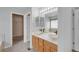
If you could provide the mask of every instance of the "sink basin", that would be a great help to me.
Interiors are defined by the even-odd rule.
[[[57,35],[54,33],[49,33],[49,37],[53,38],[57,38]]]
[[[41,34],[40,35],[40,36],[45,37],[49,37],[51,39],[57,39],[59,37],[54,33],[43,33]]]
[[[56,35],[49,35],[49,37],[53,39],[57,39],[59,37]]]
[[[49,33],[47,32],[39,32],[41,31],[34,33],[38,35],[44,35]]]

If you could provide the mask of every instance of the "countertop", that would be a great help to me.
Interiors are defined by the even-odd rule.
[[[57,42],[58,38],[58,34],[57,36],[55,33],[45,33],[38,35],[40,34],[32,33],[32,35],[36,36],[44,40],[48,41],[57,45],[58,45],[58,40]]]

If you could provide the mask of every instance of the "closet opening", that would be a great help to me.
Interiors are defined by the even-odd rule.
[[[12,42],[13,44],[12,45],[19,43],[19,42],[24,40],[24,16],[22,15],[16,14],[12,14]]]

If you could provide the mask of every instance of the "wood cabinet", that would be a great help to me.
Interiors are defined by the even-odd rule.
[[[41,52],[43,52],[44,48],[44,41],[43,43],[44,40],[40,38],[39,39],[39,46],[38,44],[39,48],[38,50]]]
[[[44,40],[44,52],[57,52],[57,45],[50,42]]]
[[[53,43],[50,42],[38,37],[33,35],[32,38],[32,43],[33,49],[37,50],[35,51],[44,52],[57,52],[57,45]]]
[[[39,48],[38,44],[39,42],[39,38],[37,37],[35,37],[36,43],[35,41],[36,45],[35,43],[36,49],[37,52]]]
[[[50,51],[53,52],[57,52],[57,45],[52,43],[50,43],[51,48]]]
[[[50,43],[49,42],[44,40],[44,52],[50,52]]]
[[[36,47],[36,41],[35,36],[32,36],[32,44],[34,50]]]
[[[38,50],[39,49],[38,46],[39,38],[35,36],[32,36],[32,45],[34,50]]]

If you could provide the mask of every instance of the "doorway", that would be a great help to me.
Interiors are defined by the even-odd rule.
[[[23,40],[24,38],[24,24],[23,26],[24,22],[24,16],[23,15],[13,14],[12,15],[12,41],[13,45]]]

